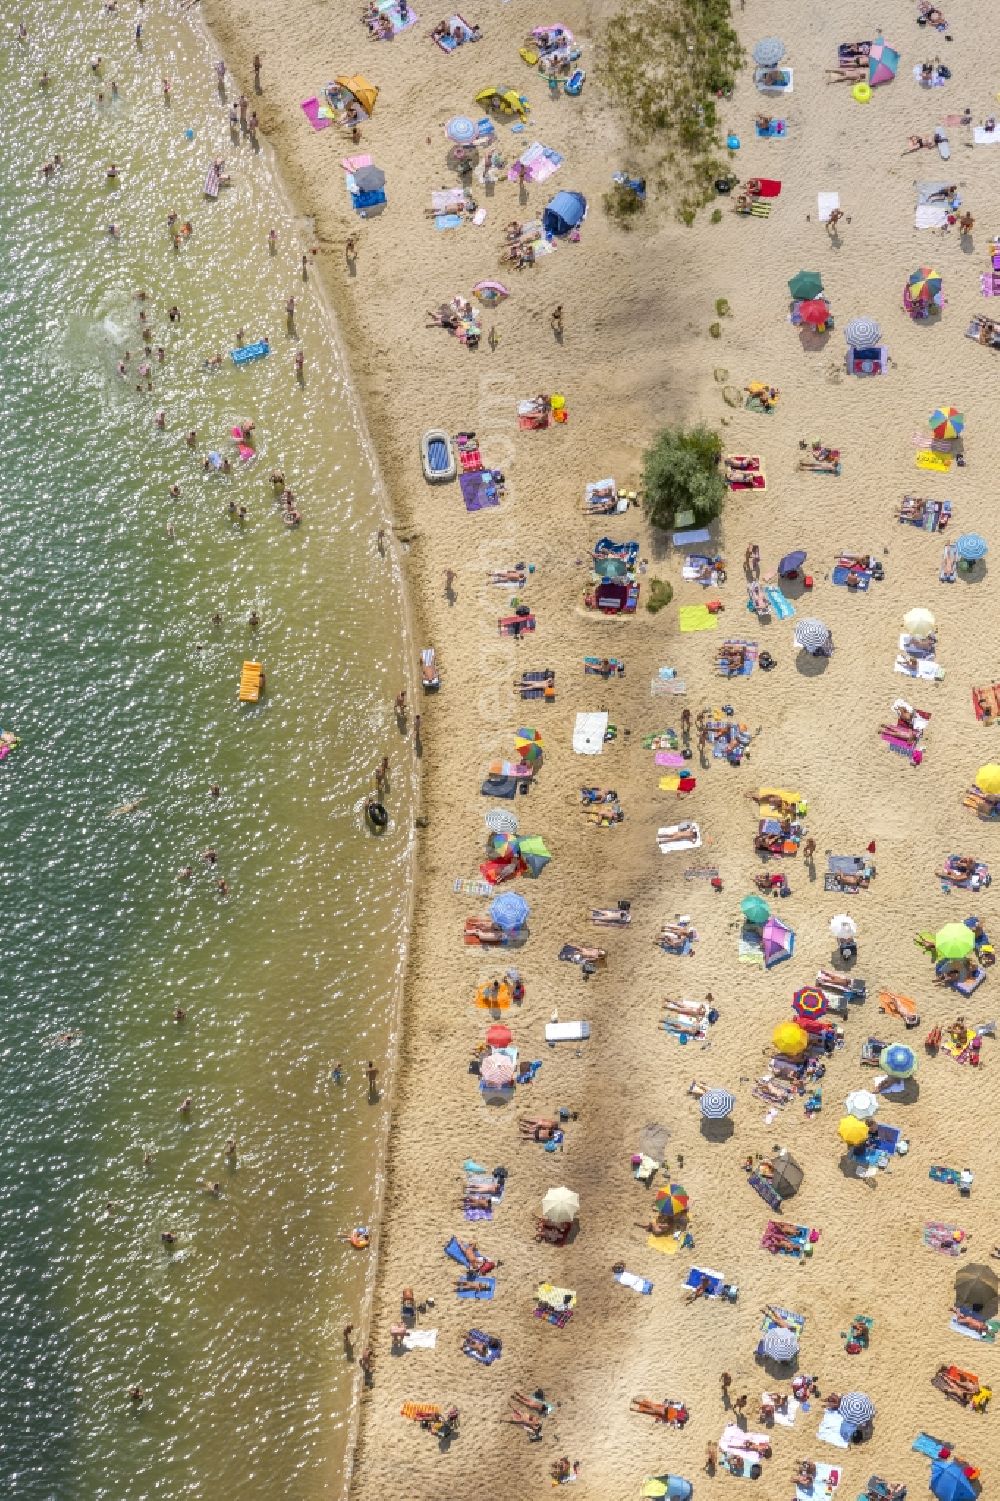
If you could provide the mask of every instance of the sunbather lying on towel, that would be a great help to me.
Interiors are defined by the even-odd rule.
[[[709,1007],[707,1003],[688,1000],[678,1000],[666,999],[660,1003],[664,1009],[675,1015],[690,1017],[701,1020],[707,1015]]]
[[[672,829],[662,831],[657,835],[658,842],[661,846],[666,844],[685,843],[697,837],[697,830],[696,825],[690,822],[685,822]]]
[[[540,1440],[542,1436],[542,1426],[540,1418],[533,1416],[514,1407],[510,1415],[502,1417],[500,1421],[509,1424],[520,1426],[528,1433],[530,1439],[534,1441]]]
[[[537,1142],[549,1142],[559,1130],[558,1120],[554,1118],[547,1119],[541,1118],[521,1117],[518,1121],[518,1130],[522,1139]]]
[[[941,1366],[931,1379],[931,1384],[949,1398],[965,1406],[980,1390],[979,1379],[970,1373],[958,1372],[955,1367]]]
[[[470,1330],[463,1338],[462,1351],[482,1357],[489,1357],[499,1351],[502,1347],[499,1337],[484,1335],[478,1331]]]
[[[979,863],[974,857],[955,855],[950,857],[945,867],[934,872],[940,879],[950,881],[969,879],[976,873]]]
[[[630,1410],[645,1415],[651,1416],[659,1422],[678,1428],[682,1427],[687,1422],[689,1414],[685,1406],[681,1403],[668,1400],[657,1402],[641,1397],[633,1397],[630,1402]]]

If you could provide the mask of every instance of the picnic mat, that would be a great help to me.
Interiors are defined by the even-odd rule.
[[[717,629],[717,617],[704,605],[679,606],[679,625],[681,633],[691,633]]]

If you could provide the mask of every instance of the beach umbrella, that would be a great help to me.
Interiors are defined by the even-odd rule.
[[[492,855],[501,860],[507,860],[517,856],[519,849],[519,841],[512,833],[508,832],[494,834],[490,842]]]
[[[860,1121],[866,1121],[877,1113],[880,1102],[878,1097],[870,1091],[863,1089],[850,1092],[845,1101],[845,1105],[849,1115],[854,1117]]]
[[[772,1044],[780,1053],[793,1058],[799,1056],[808,1047],[808,1035],[802,1027],[793,1022],[787,1022],[777,1025],[772,1034]]]
[[[912,273],[908,279],[907,286],[912,299],[930,301],[942,290],[942,276],[931,267],[920,267]]]
[[[948,959],[961,959],[970,954],[975,946],[975,933],[966,923],[953,922],[945,925],[935,934],[934,940],[937,957]]]
[[[510,295],[508,290],[502,283],[492,280],[485,280],[477,283],[473,288],[473,293],[482,304],[492,307]]]
[[[686,1212],[689,1204],[689,1197],[682,1185],[673,1183],[668,1186],[664,1186],[658,1189],[654,1198],[654,1205],[661,1216],[672,1217]]]
[[[477,127],[472,120],[465,116],[457,115],[448,120],[444,128],[446,136],[455,143],[463,145],[470,144],[476,139]]]
[[[500,835],[516,835],[518,827],[518,820],[513,814],[506,810],[492,810],[485,815],[485,822],[487,827],[492,833]]]
[[[541,744],[537,742],[519,742],[516,746],[521,764],[532,765],[540,763],[543,757],[543,750]]]
[[[543,738],[536,728],[529,726],[522,726],[515,731],[515,745],[519,749],[528,744],[536,744],[541,750],[544,745]]]
[[[528,873],[533,877],[538,877],[551,859],[551,855],[540,835],[531,837],[519,840],[519,851],[528,869]]]
[[[781,1327],[777,1327],[768,1330],[761,1341],[761,1351],[764,1356],[774,1361],[783,1363],[793,1361],[799,1350],[799,1339],[793,1330]]]
[[[372,164],[355,170],[353,175],[356,186],[359,192],[373,192],[382,189],[385,184],[385,174],[383,170]]]
[[[796,991],[792,1000],[792,1007],[798,1016],[806,1018],[818,1018],[824,1015],[828,1009],[828,999],[822,990],[814,986],[806,986]]]
[[[724,1089],[712,1087],[705,1090],[700,1099],[700,1109],[702,1117],[709,1120],[715,1120],[724,1119],[730,1116],[735,1106],[735,1097]]]
[[[936,623],[933,613],[925,607],[914,607],[907,611],[902,620],[905,629],[911,634],[917,636],[925,636],[934,631]]]
[[[838,1410],[839,1414],[848,1422],[857,1425],[863,1425],[872,1421],[876,1414],[876,1409],[874,1404],[866,1394],[859,1392],[849,1392],[842,1397]]]
[[[794,575],[804,563],[808,554],[802,550],[795,550],[782,557],[777,566],[777,571],[780,576],[785,577]]]
[[[838,1134],[841,1140],[851,1147],[862,1145],[868,1139],[868,1129],[863,1121],[851,1115],[847,1115],[840,1120],[838,1127]]]
[[[831,919],[829,927],[832,936],[839,941],[851,941],[857,937],[857,926],[853,919],[847,914],[837,914]]]
[[[510,1045],[512,1038],[511,1030],[502,1023],[493,1023],[486,1032],[486,1041],[492,1048],[503,1049]]]
[[[936,408],[929,418],[929,424],[934,436],[939,439],[951,440],[958,437],[964,429],[965,421],[964,416],[955,408],[950,406]]]
[[[882,332],[879,324],[875,320],[863,317],[858,317],[850,321],[843,330],[845,338],[849,346],[856,349],[868,348],[880,345],[882,336]]]
[[[800,270],[787,283],[790,294],[793,299],[799,300],[816,298],[822,293],[823,287],[822,277],[819,272]]]
[[[494,922],[506,932],[514,931],[524,926],[530,912],[529,903],[517,892],[504,892],[495,898],[490,905],[490,914]]]
[[[805,617],[797,623],[794,633],[795,644],[801,649],[813,655],[828,650],[832,639],[829,629],[823,622],[815,618]]]
[[[752,55],[755,63],[760,67],[765,69],[775,67],[783,58],[786,50],[784,42],[780,38],[774,37],[769,37],[761,40],[754,46]]]
[[[798,311],[803,322],[816,326],[823,325],[829,320],[831,313],[829,305],[824,301],[817,299],[808,299],[801,302]]]
[[[542,1215],[549,1223],[558,1225],[569,1224],[577,1217],[580,1205],[579,1195],[564,1185],[548,1189],[542,1200]]]
[[[760,895],[750,894],[741,901],[740,908],[742,915],[750,925],[761,927],[765,923],[770,915],[770,906]]]
[[[804,1171],[794,1158],[786,1152],[779,1152],[771,1160],[771,1188],[783,1199],[793,1196],[801,1186],[804,1178]]]
[[[954,1460],[933,1459],[929,1489],[939,1501],[973,1501],[977,1494],[976,1488],[966,1476],[960,1464]],[[662,1494],[642,1492],[642,1494]]]
[[[692,1484],[682,1477],[668,1474],[667,1475],[647,1477],[639,1494],[643,1498],[655,1498],[655,1501],[689,1501],[693,1494]]]
[[[515,1066],[512,1059],[502,1053],[493,1053],[484,1057],[480,1064],[480,1079],[487,1087],[496,1088],[508,1087],[514,1083]]]
[[[955,1275],[955,1289],[956,1301],[960,1306],[995,1311],[1000,1287],[1000,1280],[995,1272],[987,1265],[974,1263],[962,1267]]]
[[[904,1044],[896,1043],[882,1049],[879,1059],[880,1067],[893,1078],[904,1079],[911,1077],[917,1071],[918,1059],[913,1050]]]
[[[988,795],[1000,795],[1000,764],[990,763],[981,767],[976,775],[975,784],[978,789]]]
[[[880,36],[871,45],[869,56],[869,86],[873,88],[892,81],[896,75],[900,59],[900,53],[886,44],[884,38]]]
[[[776,918],[771,915],[765,923],[762,932],[762,949],[765,967],[769,968],[793,955],[795,943],[795,933]]]
[[[988,543],[980,534],[972,533],[966,533],[959,536],[954,543],[955,550],[959,559],[970,562],[981,560],[988,553]]]

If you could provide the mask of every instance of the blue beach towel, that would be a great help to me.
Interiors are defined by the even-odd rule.
[[[488,1284],[488,1287],[478,1288],[470,1288],[457,1287],[456,1292],[458,1298],[487,1301],[493,1299],[496,1279],[492,1277],[483,1277],[475,1279],[479,1282]]]
[[[778,587],[770,586],[765,588],[764,592],[775,618],[780,620],[789,618],[795,615],[795,610],[793,605]]]

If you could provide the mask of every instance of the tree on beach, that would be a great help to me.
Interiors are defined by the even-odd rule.
[[[726,498],[726,484],[719,467],[721,440],[715,432],[703,425],[690,428],[664,428],[655,438],[643,455],[643,505],[650,523],[663,530],[672,530],[678,513],[692,512],[697,523],[703,525],[720,514]]]

